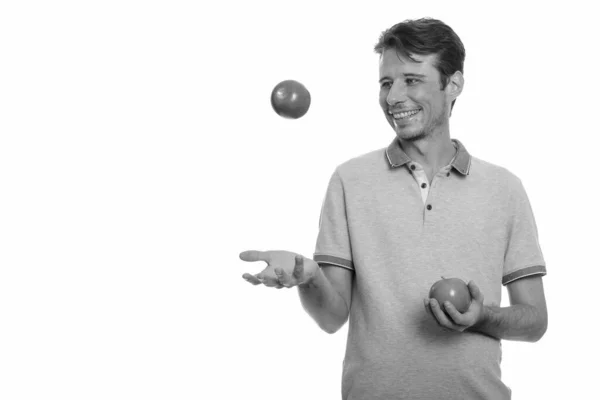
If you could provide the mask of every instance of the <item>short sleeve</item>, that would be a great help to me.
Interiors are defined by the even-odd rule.
[[[539,244],[537,227],[530,202],[520,179],[516,178],[515,182],[511,182],[509,202],[508,228],[507,245],[505,254],[502,283],[504,285],[521,278],[533,275],[546,275],[546,264]]]
[[[330,179],[323,203],[319,220],[319,231],[314,255],[314,259],[320,266],[327,265],[333,265],[349,269],[354,271],[354,266],[352,261],[349,230],[346,215],[346,204],[343,183],[337,168]]]

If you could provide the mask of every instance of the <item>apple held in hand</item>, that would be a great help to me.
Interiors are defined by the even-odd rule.
[[[468,286],[463,280],[456,278],[449,278],[447,279],[442,276],[442,280],[439,280],[432,285],[429,294],[429,298],[435,298],[442,308],[445,302],[448,301],[453,304],[456,309],[460,312],[463,313],[467,311],[470,305],[472,300]]]

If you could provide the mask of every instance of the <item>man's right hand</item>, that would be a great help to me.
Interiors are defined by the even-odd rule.
[[[263,251],[250,250],[242,252],[239,256],[241,260],[249,262],[264,261],[267,263],[267,267],[262,271],[255,275],[245,273],[242,277],[249,282],[255,285],[262,284],[280,289],[284,287],[289,288],[296,286],[306,285],[315,277],[318,272],[319,268],[318,264],[313,260],[306,258],[301,255],[287,251]]]

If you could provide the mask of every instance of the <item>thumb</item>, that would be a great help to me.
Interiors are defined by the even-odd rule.
[[[244,251],[239,254],[239,258],[244,261],[251,262],[260,261],[264,261],[268,263],[270,257],[269,256],[269,251],[265,252],[254,250],[247,250],[249,251]]]
[[[470,281],[468,285],[472,298],[476,300],[477,301],[479,301],[483,300],[483,295],[479,288],[474,282],[475,281]]]

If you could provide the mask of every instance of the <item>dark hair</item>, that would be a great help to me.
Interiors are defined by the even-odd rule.
[[[444,89],[448,83],[450,76],[457,71],[463,73],[465,50],[462,42],[456,33],[442,21],[430,18],[423,18],[415,20],[406,20],[393,26],[382,33],[374,49],[377,54],[382,55],[385,50],[394,48],[401,54],[416,62],[410,54],[424,55],[437,54],[436,68],[440,74],[441,89]],[[454,100],[451,107],[453,107],[456,100]]]

